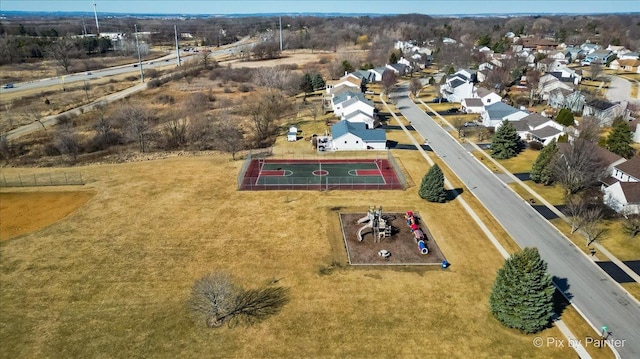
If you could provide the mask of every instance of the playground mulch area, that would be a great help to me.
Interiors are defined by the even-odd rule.
[[[393,228],[391,236],[383,238],[378,242],[374,241],[372,231],[369,227],[363,231],[363,240],[359,241],[357,233],[365,224],[356,222],[368,213],[340,213],[340,218],[343,231],[345,245],[348,253],[350,265],[440,265],[445,258],[427,227],[421,220],[419,214],[413,213],[419,219],[417,223],[427,238],[426,243],[429,253],[425,255],[421,253],[411,231],[404,218],[404,213],[383,213],[383,217]],[[391,253],[389,257],[384,258],[379,255],[379,250],[385,250]]]

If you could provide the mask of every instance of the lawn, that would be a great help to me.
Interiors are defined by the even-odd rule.
[[[490,315],[487,304],[490,289],[502,259],[456,201],[437,205],[420,200],[415,186],[406,191],[318,191],[236,192],[236,176],[242,161],[231,161],[229,154],[170,158],[113,165],[95,165],[79,168],[88,184],[82,188],[96,193],[84,206],[52,225],[1,242],[0,284],[2,357],[184,357],[211,356],[213,347],[217,357],[271,358],[276,357],[512,357],[565,358],[574,354],[570,348],[536,348],[530,343],[534,335],[524,335],[499,325]],[[452,266],[448,270],[415,268],[347,268],[337,212],[364,211],[371,205],[382,205],[385,211],[419,211]],[[291,289],[291,301],[280,314],[251,327],[208,329],[190,319],[185,303],[194,280],[213,269],[232,273],[242,285],[254,288],[274,281]],[[429,168],[415,151],[393,151],[415,183]],[[3,173],[28,173],[37,169],[6,168]],[[561,337],[559,331],[552,327],[539,335]],[[1,189],[5,192],[34,192],[26,189]],[[496,231],[501,240],[510,241],[500,230]],[[304,140],[292,145],[309,145]]]

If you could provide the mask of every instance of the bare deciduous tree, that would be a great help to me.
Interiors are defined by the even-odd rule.
[[[588,203],[583,196],[574,195],[566,197],[565,201],[564,212],[566,216],[568,216],[571,223],[571,233],[575,233],[582,226],[583,220],[583,216],[588,207]]]
[[[93,127],[96,132],[96,136],[94,140],[98,147],[103,150],[107,148],[112,142],[114,138],[113,134],[114,128],[114,121],[106,115],[106,110],[105,106],[96,106],[95,110],[97,114],[96,118],[96,122]]]
[[[640,234],[640,214],[627,214],[622,222],[622,228],[623,232],[633,238],[639,234]]]
[[[213,139],[215,146],[215,148],[232,154],[232,159],[235,160],[235,154],[239,151],[245,148],[244,136],[244,132],[238,120],[227,114],[223,114],[213,125]]]
[[[235,284],[229,275],[213,272],[196,281],[192,289],[190,304],[191,309],[198,320],[203,320],[209,328],[219,327],[225,323],[233,324],[237,322],[244,322],[250,324],[265,319],[269,316],[278,313],[289,300],[288,288],[280,287],[267,287],[256,289],[245,290]]]
[[[603,65],[597,62],[592,62],[589,66],[589,70],[590,76],[593,81],[597,81],[604,71],[604,69]]]
[[[421,90],[422,86],[422,82],[417,78],[412,78],[409,85],[409,89],[412,95],[414,96]]]
[[[170,148],[177,148],[182,146],[186,144],[187,140],[188,125],[186,120],[182,119],[175,119],[171,120],[164,124],[164,129],[163,133],[165,138],[165,147]]]
[[[70,73],[71,59],[77,57],[78,50],[73,40],[69,37],[63,37],[54,42],[48,47],[47,52],[48,56],[52,58],[57,64],[63,68],[66,73]]]
[[[76,131],[71,124],[63,124],[55,127],[54,135],[54,145],[62,155],[67,155],[74,161],[76,160],[79,152],[80,146],[80,140],[79,136]]]
[[[252,133],[256,146],[262,146],[268,145],[277,128],[277,120],[288,112],[292,105],[288,101],[279,91],[268,91],[254,101],[247,104],[245,110],[246,114],[250,117],[253,133]]]
[[[582,220],[582,231],[586,238],[586,246],[588,246],[596,240],[601,238],[605,233],[607,229],[602,226],[603,214],[601,208],[596,206],[592,206],[583,213]]]
[[[574,194],[596,183],[605,175],[606,165],[600,157],[596,148],[597,144],[591,142],[578,137],[571,143],[565,145],[560,148],[557,159],[554,161],[553,168],[554,177],[559,184],[564,188],[567,196]]]
[[[120,119],[130,138],[138,142],[139,148],[141,152],[145,152],[147,148],[147,143],[152,132],[151,115],[146,107],[136,104],[128,105],[123,108],[120,113]]]
[[[397,81],[397,77],[394,71],[390,70],[385,70],[382,75],[382,78],[381,83],[383,87],[385,93],[388,97],[395,84],[396,85]]]

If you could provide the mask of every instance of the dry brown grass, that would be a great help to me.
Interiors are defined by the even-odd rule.
[[[490,287],[503,260],[455,201],[445,204],[426,203],[417,196],[417,186],[404,191],[352,191],[318,192],[295,191],[237,192],[235,176],[242,162],[231,162],[227,154],[110,165],[81,167],[88,189],[97,193],[86,205],[64,219],[41,230],[2,242],[2,325],[0,332],[6,357],[34,356],[129,357],[134,356],[191,357],[211,354],[211,347],[222,357],[518,357],[563,358],[573,354],[569,348],[535,349],[531,344],[532,337],[502,327],[490,315],[487,304]],[[406,268],[345,268],[345,255],[336,211],[361,211],[371,205],[382,205],[387,211],[419,210],[452,266],[447,271]],[[276,279],[292,290],[292,300],[282,313],[256,326],[211,330],[189,319],[185,304],[192,281],[210,270],[229,271],[247,286],[254,287]],[[426,163],[413,151],[393,151],[415,182],[427,171]],[[542,336],[562,337],[556,328],[543,331]],[[24,169],[5,169],[6,173],[31,171]]]

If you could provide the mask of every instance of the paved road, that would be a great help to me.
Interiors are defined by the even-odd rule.
[[[640,97],[635,99],[630,96],[630,94],[632,83],[628,80],[619,76],[611,75],[610,77],[611,81],[610,86],[606,91],[606,98],[611,101],[624,101],[635,102],[640,103]],[[640,90],[637,95],[640,96]]]
[[[80,72],[67,75],[20,83],[14,83],[14,88],[6,89],[0,87],[0,94],[47,87],[72,83],[85,80],[89,81],[98,78],[126,74],[139,75],[140,69],[138,61],[130,63],[130,64],[102,69],[89,72]],[[142,62],[142,66],[143,70],[149,69],[162,68],[169,66],[177,66],[176,52],[172,52],[162,57],[154,60]],[[235,52],[236,48],[242,46],[247,43],[249,39],[245,38],[234,44],[223,48],[212,50],[210,56],[213,58]],[[198,53],[181,51],[181,60],[188,61],[198,60]]]
[[[640,358],[640,305],[598,267],[583,253],[571,243],[526,202],[519,197],[442,129],[435,121],[416,106],[407,96],[408,93],[405,86],[392,96],[397,96],[397,106],[404,116],[410,120],[416,130],[429,141],[430,146],[433,150],[465,184],[468,189],[474,194],[501,224],[520,247],[537,247],[542,257],[548,264],[549,271],[555,278],[555,283],[596,328],[607,326],[611,334],[609,338],[624,340],[624,345],[616,348],[623,358]]]

